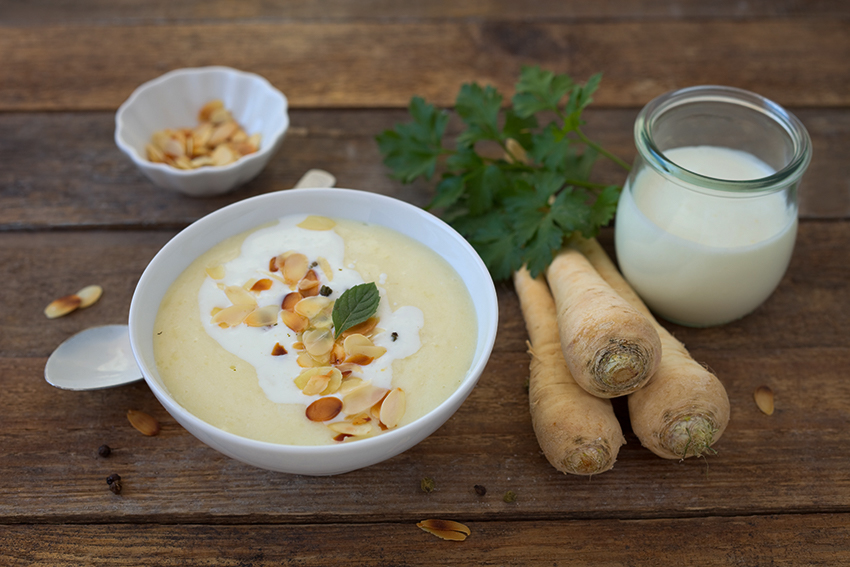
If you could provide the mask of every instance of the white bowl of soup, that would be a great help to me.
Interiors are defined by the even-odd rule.
[[[381,462],[403,452],[433,433],[458,410],[478,381],[493,348],[498,322],[498,305],[493,281],[478,254],[457,232],[432,214],[402,201],[369,192],[346,189],[306,188],[266,194],[231,204],[195,222],[170,240],[147,266],[134,293],[129,316],[130,338],[135,358],[149,387],[168,412],[197,439],[230,457],[261,468],[295,474],[318,475],[341,474]]]

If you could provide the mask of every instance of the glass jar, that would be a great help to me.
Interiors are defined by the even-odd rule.
[[[671,322],[694,327],[714,326],[735,320],[758,308],[773,292],[787,269],[796,239],[799,182],[811,159],[811,140],[800,120],[772,101],[744,90],[717,86],[698,86],[668,93],[651,101],[637,116],[634,132],[638,155],[620,197],[615,222],[615,245],[621,272],[652,311]]]

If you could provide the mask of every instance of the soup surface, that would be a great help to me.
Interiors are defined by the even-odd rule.
[[[172,285],[159,307],[155,326],[154,351],[159,375],[175,400],[199,418],[226,431],[256,440],[295,445],[329,444],[368,437],[411,422],[431,411],[455,391],[471,365],[477,338],[476,318],[470,295],[457,273],[437,254],[412,239],[390,229],[355,221],[293,214],[220,243],[194,261]],[[354,300],[373,282],[380,298],[374,316],[337,336],[333,323],[334,308],[346,315],[343,305],[355,311],[365,305]]]

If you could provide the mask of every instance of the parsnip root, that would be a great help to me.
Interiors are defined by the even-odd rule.
[[[514,274],[514,285],[519,298],[530,341],[529,351],[531,355],[529,390],[529,401],[533,427],[540,446],[548,461],[560,472],[578,475],[593,475],[609,470],[615,462],[619,449],[625,442],[619,423],[614,414],[610,400],[593,396],[577,385],[570,373],[561,350],[554,301],[543,277],[531,278],[529,272],[524,268]]]
[[[547,270],[546,277],[557,307],[557,318],[563,353],[570,371],[576,382],[592,395],[609,398],[629,394],[643,387],[656,371],[661,355],[661,344],[657,331],[644,316],[615,293],[599,275],[580,251],[568,246],[557,255]]]
[[[604,280],[622,297],[642,313],[653,325],[661,338],[662,352],[660,364],[651,382],[629,396],[628,404],[632,428],[643,445],[659,456],[670,459],[682,459],[712,451],[711,447],[723,434],[728,424],[730,412],[729,400],[724,387],[717,377],[695,361],[680,342],[661,326],[618,271],[602,247],[593,239],[574,239],[573,246],[580,250]]]

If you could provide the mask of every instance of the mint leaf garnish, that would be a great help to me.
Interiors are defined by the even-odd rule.
[[[334,303],[332,314],[332,319],[335,331],[335,338],[337,338],[346,330],[367,320],[376,313],[380,300],[380,295],[375,282],[370,282],[353,286],[344,292]]]

